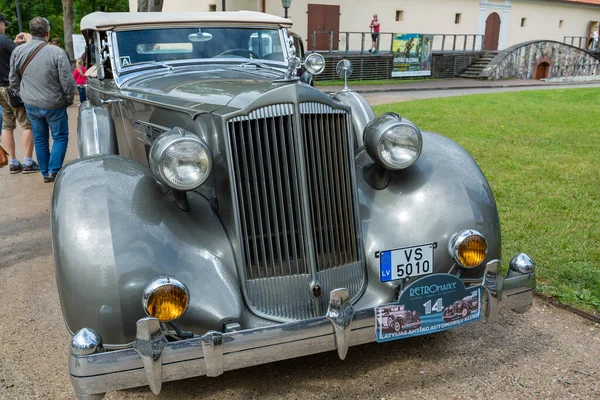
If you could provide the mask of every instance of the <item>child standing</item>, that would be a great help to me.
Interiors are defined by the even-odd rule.
[[[81,59],[77,59],[76,63],[76,67],[73,73],[73,77],[77,85],[78,91],[79,91],[80,103],[86,102],[86,97],[85,86],[87,81],[87,77],[85,75],[86,69]]]

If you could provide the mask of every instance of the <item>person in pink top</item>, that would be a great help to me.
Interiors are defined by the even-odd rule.
[[[73,77],[75,80],[79,93],[80,103],[86,102],[86,95],[85,86],[87,81],[87,77],[85,75],[86,69],[83,65],[83,61],[81,59],[77,59],[76,63],[76,67],[73,73]]]

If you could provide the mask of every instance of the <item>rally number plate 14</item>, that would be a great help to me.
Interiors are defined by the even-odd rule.
[[[411,277],[428,275],[433,273],[434,267],[434,244],[428,244],[383,251],[379,252],[380,264],[380,282],[387,282]]]

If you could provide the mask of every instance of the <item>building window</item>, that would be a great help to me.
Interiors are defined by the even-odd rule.
[[[521,18],[521,27],[525,27],[526,25],[526,21],[527,19],[525,18]]]
[[[456,13],[455,16],[455,24],[460,24],[461,20],[461,18],[462,14],[460,13]]]
[[[396,21],[403,21],[404,19],[404,11],[400,10],[397,10],[396,13]]]
[[[562,29],[563,28],[564,20],[560,20],[559,23],[559,29]]]
[[[209,11],[212,12],[216,12],[217,10],[216,4],[209,4]]]

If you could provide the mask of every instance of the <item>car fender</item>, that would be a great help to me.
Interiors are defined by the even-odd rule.
[[[201,333],[211,329],[221,331],[225,323],[239,320],[244,310],[230,242],[220,222],[204,196],[194,192],[188,192],[189,212],[182,211],[174,204],[165,188],[158,184],[149,169],[134,161],[110,155],[82,158],[65,166],[56,180],[52,201],[51,226],[55,271],[65,323],[71,334],[84,327],[93,329],[100,334],[107,348],[118,348],[135,341],[136,321],[146,316],[142,304],[142,292],[149,282],[160,276],[174,276],[186,285],[190,293],[190,304],[183,316],[175,321],[181,329]]]
[[[332,98],[336,100],[352,109],[352,122],[356,136],[357,147],[363,147],[363,133],[367,124],[376,117],[374,111],[363,96],[358,93],[351,90],[345,90],[332,94]]]
[[[78,113],[77,138],[79,156],[84,157],[99,154],[118,154],[118,148],[115,130],[115,124],[108,110],[102,107],[93,106],[88,100],[80,105]]]
[[[369,174],[373,167],[378,168],[363,149],[356,157],[360,217],[368,272],[369,285],[367,291],[359,303],[378,304],[396,300],[401,286],[401,280],[381,284],[379,252],[412,246],[434,243],[434,273],[448,272],[454,263],[449,251],[449,242],[457,231],[465,229],[475,229],[484,235],[488,244],[488,251],[484,262],[478,267],[463,271],[461,278],[472,279],[482,279],[486,262],[501,258],[501,246],[500,225],[495,200],[487,180],[469,153],[452,140],[434,133],[423,132],[423,150],[418,160],[408,168],[390,173],[382,169],[382,175],[388,174],[387,183],[376,189]]]

